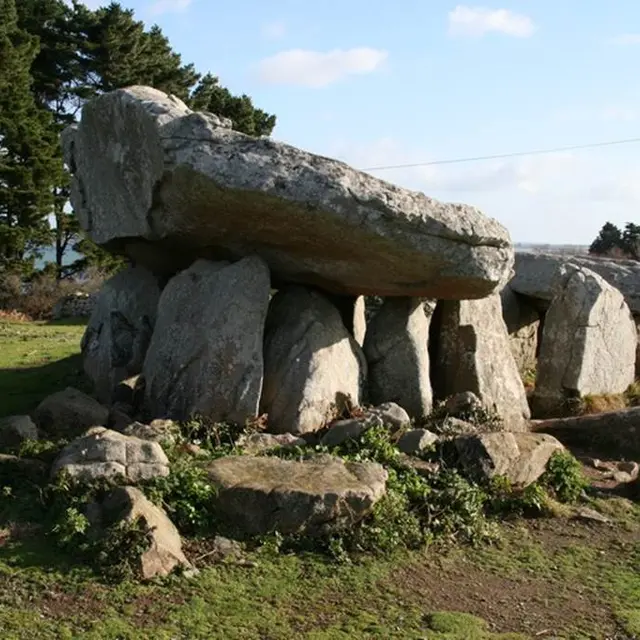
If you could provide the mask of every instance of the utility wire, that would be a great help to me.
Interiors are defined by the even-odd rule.
[[[363,169],[363,171],[377,171],[438,165],[451,164],[516,157],[537,155],[576,150],[602,147],[634,143],[640,142],[640,138],[629,138],[620,140],[569,146],[538,150],[491,155],[462,158],[396,165],[371,167]]]

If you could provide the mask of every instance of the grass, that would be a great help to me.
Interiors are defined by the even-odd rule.
[[[280,555],[268,545],[248,555],[249,563],[208,566],[201,559],[199,575],[148,584],[128,582],[108,584],[55,548],[38,527],[10,522],[18,516],[0,511],[0,637],[4,640],[37,640],[82,638],[101,640],[216,638],[234,640],[306,638],[316,640],[383,638],[442,640],[521,640],[527,638],[562,638],[574,640],[617,636],[626,639],[640,636],[640,509],[624,499],[597,500],[593,505],[614,520],[614,526],[580,523],[565,517],[529,521],[517,519],[502,525],[501,543],[492,547],[440,549],[357,558],[350,564],[334,564],[315,554]],[[0,323],[0,386],[3,414],[28,411],[45,395],[69,384],[82,385],[78,355],[82,326],[35,323]],[[187,552],[193,561],[202,554],[197,541],[187,544]]]
[[[82,367],[79,355],[79,345],[84,329],[84,324],[53,323],[2,322],[0,326],[0,417],[8,415],[29,413],[48,393],[69,386],[82,386],[84,382],[81,372]]]

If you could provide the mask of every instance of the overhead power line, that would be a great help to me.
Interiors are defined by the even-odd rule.
[[[362,169],[365,171],[376,171],[430,166],[435,165],[453,164],[507,158],[538,155],[569,151],[636,143],[640,142],[640,137],[603,142],[569,146],[537,150],[491,155],[432,161],[415,163],[372,167]]]

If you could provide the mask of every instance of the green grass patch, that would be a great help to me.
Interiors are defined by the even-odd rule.
[[[85,384],[80,357],[80,342],[84,329],[84,323],[37,323],[18,322],[0,324],[0,416],[29,413],[44,397],[67,386],[83,387]]]

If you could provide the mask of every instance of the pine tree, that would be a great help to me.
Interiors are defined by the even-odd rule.
[[[31,65],[39,50],[39,40],[19,28],[15,0],[0,0],[0,269],[4,271],[17,271],[27,275],[33,268],[33,254],[50,241],[48,216],[52,211],[52,189],[55,171],[55,155],[58,143],[54,136],[49,114],[37,107],[32,90]]]
[[[621,248],[622,233],[618,227],[612,223],[606,222],[600,231],[598,237],[594,240],[589,249],[589,253],[599,255],[605,255],[613,250]]]
[[[40,39],[40,49],[31,66],[32,89],[37,105],[51,114],[52,133],[57,138],[64,127],[73,122],[83,102],[82,95],[84,85],[79,56],[79,34],[74,25],[74,9],[61,0],[21,0],[17,8],[20,27]],[[69,198],[69,176],[65,170],[60,147],[56,144],[55,181],[53,192],[55,255],[56,274],[60,279],[64,274],[63,264],[66,253],[79,233],[79,225],[76,218],[65,208]]]
[[[206,111],[232,120],[234,129],[251,136],[267,136],[271,134],[276,124],[276,116],[268,114],[262,110],[254,107],[251,99],[248,95],[233,96],[228,89],[220,86],[218,78],[210,74],[206,74],[200,81],[190,98],[189,105],[192,109],[199,111]]]

